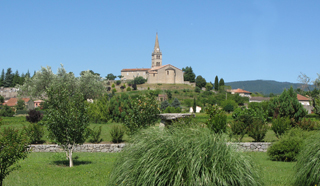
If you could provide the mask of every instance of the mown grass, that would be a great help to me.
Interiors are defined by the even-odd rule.
[[[2,126],[0,126],[1,129],[5,127],[13,127],[20,130],[23,129],[23,126],[28,126],[30,123],[26,121],[26,118],[21,116],[22,117],[3,117],[2,124]],[[112,140],[112,139],[110,135],[110,130],[113,125],[122,125],[119,123],[114,123],[108,122],[110,123],[90,123],[90,128],[94,128],[94,126],[97,130],[101,125],[101,137],[103,142],[111,142]],[[44,125],[45,134],[42,139],[44,141],[47,143],[50,143],[50,141],[47,136],[49,134]],[[126,134],[124,137],[124,141],[125,140],[128,138]],[[89,143],[90,138],[85,142]]]
[[[66,166],[55,162],[54,153],[31,153],[28,158],[20,162],[21,168],[11,173],[4,181],[4,185],[14,186],[19,185],[31,186],[38,185],[58,186],[69,185],[67,186],[76,185],[106,185],[107,181],[108,181],[110,172],[112,171],[114,162],[119,155],[118,153],[74,153],[74,155],[79,157],[79,159],[75,161],[75,165],[72,169]],[[262,172],[262,179],[266,186],[286,186],[291,185],[291,181],[294,174],[294,168],[295,162],[278,162],[269,160],[267,154],[263,152],[248,152],[249,155],[255,160]]]

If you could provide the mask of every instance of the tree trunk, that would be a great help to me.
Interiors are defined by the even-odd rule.
[[[69,150],[69,167],[73,167],[73,163],[72,154],[72,150],[73,149]]]

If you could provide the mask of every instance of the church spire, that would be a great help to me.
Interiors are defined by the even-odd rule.
[[[156,38],[155,42],[154,51],[152,53],[152,63],[151,68],[158,66],[162,66],[162,54],[160,50],[158,38],[158,33],[156,33]]]
[[[158,38],[158,33],[156,33],[156,37],[154,49],[154,52],[160,52],[160,50]]]

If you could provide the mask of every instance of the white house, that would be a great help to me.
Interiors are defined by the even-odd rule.
[[[198,106],[196,106],[196,113],[200,113],[200,112],[202,108]],[[193,113],[193,107],[190,107],[190,108],[189,112],[192,113]]]

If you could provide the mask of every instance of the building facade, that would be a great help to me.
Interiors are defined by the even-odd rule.
[[[127,69],[123,69],[121,70],[122,80],[132,80],[136,77],[141,76],[146,79],[147,79],[147,83],[152,84],[162,83],[163,84],[185,84],[182,70],[174,66],[169,64],[165,65],[162,65],[162,53],[160,49],[158,38],[158,34],[156,34],[156,38],[155,42],[154,49],[151,55],[151,68],[143,68]]]

